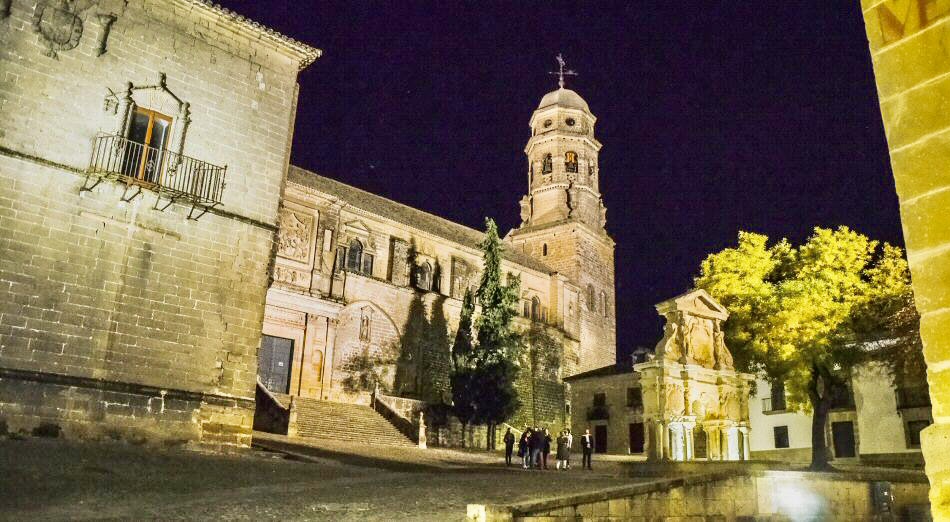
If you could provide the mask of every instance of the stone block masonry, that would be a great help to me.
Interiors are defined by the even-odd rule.
[[[921,333],[927,365],[934,423],[921,433],[921,445],[932,487],[930,495],[935,520],[950,519],[950,296],[950,224],[947,210],[950,203],[950,180],[945,161],[950,154],[950,114],[947,109],[950,98],[950,64],[947,59],[947,47],[950,42],[950,2],[943,0],[862,0],[861,4],[900,205],[902,222],[917,308],[921,316]]]
[[[883,514],[874,506],[871,481],[886,481],[891,490],[893,502],[890,513],[903,520],[926,511],[927,483],[923,476],[905,473],[893,476],[875,476],[822,473],[759,471],[751,472],[710,474],[628,485],[593,492],[510,505],[492,505],[468,504],[467,520],[477,522],[521,521],[526,522],[613,521],[698,520],[878,520]]]
[[[280,200],[288,165],[299,70],[317,58],[321,52],[200,0],[152,0],[65,2],[13,0],[0,14],[0,296],[0,419],[10,430],[30,432],[38,428],[72,437],[119,438],[148,442],[197,441],[219,445],[248,445],[252,426],[257,359]],[[189,197],[160,191],[185,176],[197,186],[206,182],[208,173],[226,171],[217,209],[196,208]],[[124,150],[145,150],[128,145],[97,150],[112,168],[109,178],[86,177],[96,138],[109,135],[112,144],[149,142],[154,154],[132,161]],[[146,138],[135,133],[147,124]],[[191,185],[183,192],[204,193]]]

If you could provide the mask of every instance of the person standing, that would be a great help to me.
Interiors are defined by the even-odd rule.
[[[524,469],[527,469],[531,454],[530,447],[531,430],[529,427],[525,426],[519,441],[519,455],[522,459]]]
[[[583,454],[582,467],[590,470],[592,469],[591,464],[593,448],[593,437],[590,433],[590,429],[586,429],[585,433],[582,437],[582,448]]]
[[[568,441],[567,432],[566,430],[561,432],[561,433],[557,439],[556,448],[556,469],[560,470],[563,469],[567,470],[567,464],[569,456]]]
[[[532,435],[530,440],[531,454],[531,466],[540,469],[541,467],[541,455],[543,440],[543,435],[539,427],[535,427],[532,432]]]
[[[542,452],[542,457],[543,469],[548,470],[547,460],[551,450],[552,441],[552,437],[547,428],[543,428],[543,432],[541,452]]]
[[[515,438],[512,432],[510,427],[508,427],[505,434],[503,439],[505,444],[505,449],[506,467],[511,465],[513,449],[515,441]]]
[[[566,469],[570,469],[570,457],[572,449],[573,440],[573,436],[570,428],[566,428],[566,441],[567,449],[566,453],[567,455],[565,465]]]

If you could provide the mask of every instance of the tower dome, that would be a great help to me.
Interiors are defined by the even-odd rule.
[[[562,88],[549,92],[542,98],[537,110],[541,110],[554,105],[565,108],[576,109],[582,110],[589,113],[590,111],[587,102],[581,96],[571,89]]]

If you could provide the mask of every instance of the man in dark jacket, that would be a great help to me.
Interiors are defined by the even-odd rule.
[[[531,461],[531,465],[534,467],[541,468],[541,453],[543,448],[544,438],[542,431],[539,427],[534,427],[531,437],[531,445],[530,445],[532,454]]]
[[[511,465],[513,450],[515,439],[510,427],[508,427],[504,436],[505,449],[506,467]]]
[[[591,470],[591,464],[594,441],[589,429],[587,429],[581,439],[582,450],[583,454],[582,467]]]

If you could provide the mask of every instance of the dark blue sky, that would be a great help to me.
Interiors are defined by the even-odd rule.
[[[598,119],[597,136],[604,145],[600,157],[602,190],[608,210],[608,232],[616,239],[618,351],[623,358],[636,345],[653,345],[661,336],[661,323],[651,305],[688,289],[704,255],[735,243],[740,228],[801,242],[815,226],[847,225],[876,238],[902,244],[899,217],[859,1],[719,2],[636,5],[632,2],[475,2],[322,2],[269,0],[221,2],[235,11],[324,50],[324,56],[302,74],[292,163],[479,229],[485,215],[494,217],[503,231],[519,224],[519,200],[527,189],[524,146],[529,136],[528,119],[542,96],[558,85],[548,74],[559,51],[581,75],[567,82],[586,99]]]

